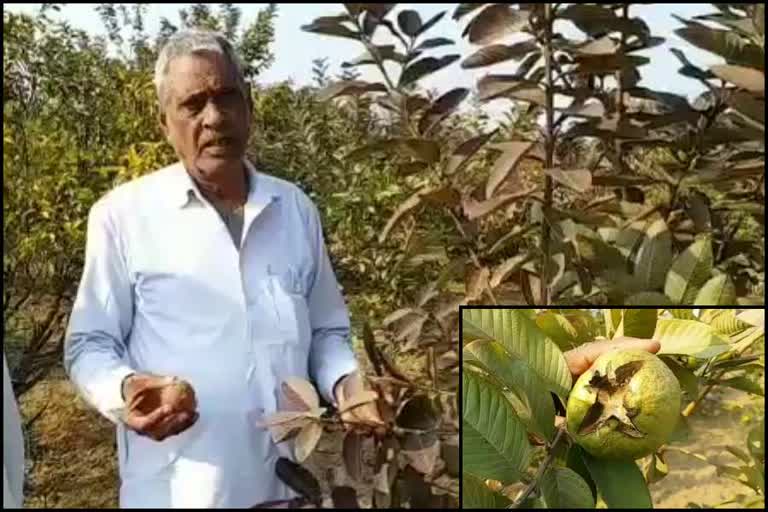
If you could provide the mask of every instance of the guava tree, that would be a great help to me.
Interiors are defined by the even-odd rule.
[[[437,282],[428,271],[429,290],[452,288],[455,302],[477,303],[722,304],[761,302],[763,275],[763,207],[764,129],[760,113],[764,111],[762,10],[745,4],[716,4],[717,13],[704,18],[725,27],[717,30],[692,19],[678,35],[725,58],[726,64],[702,71],[675,50],[684,65],[679,72],[702,83],[708,92],[692,104],[683,96],[639,86],[642,70],[650,61],[638,53],[663,43],[630,4],[459,4],[452,18],[465,26],[461,35],[480,48],[460,62],[464,69],[509,65],[509,72],[485,75],[476,85],[480,102],[505,101],[524,106],[527,115],[541,117],[529,130],[467,132],[451,129],[449,119],[470,93],[461,86],[432,97],[419,87],[425,77],[452,69],[461,56],[436,53],[454,41],[427,35],[444,13],[425,21],[412,9],[395,10],[395,4],[344,4],[348,12],[319,18],[304,27],[308,32],[360,41],[364,54],[345,65],[375,67],[381,81],[348,80],[330,84],[321,97],[364,96],[389,119],[388,131],[377,140],[345,155],[348,160],[383,155],[398,169],[408,194],[383,225],[378,242],[400,244],[404,261],[416,257],[441,263]],[[442,218],[445,236],[424,237],[419,227]],[[429,308],[423,294],[413,306],[420,314],[409,317],[419,325]],[[563,25],[574,24],[584,37],[565,37]],[[522,171],[527,166],[538,170],[533,179]],[[579,148],[592,148],[583,159]]]
[[[716,466],[720,474],[735,479],[754,491],[737,499],[743,506],[760,506],[764,501],[764,426],[762,421],[749,433],[744,445],[727,447],[742,463],[736,466],[724,466],[674,446],[676,440],[688,435],[687,420],[710,391],[720,385],[763,396],[761,383],[764,372],[764,314],[762,310],[702,309],[697,315],[686,309],[523,310],[467,308],[462,309],[462,506],[484,508],[592,508],[597,505],[612,508],[652,508],[648,486],[675,469],[665,462],[665,452],[682,451]],[[563,353],[595,339],[612,339],[624,336],[659,340],[661,348],[657,354],[615,351],[602,356],[574,383]],[[651,453],[641,468],[635,459]],[[662,431],[663,438],[649,439]]]

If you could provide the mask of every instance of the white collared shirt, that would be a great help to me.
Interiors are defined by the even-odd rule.
[[[25,469],[24,440],[22,433],[21,419],[9,372],[5,351],[3,351],[3,474],[4,479],[3,508],[22,508],[23,502],[23,493]]]
[[[290,445],[274,445],[267,431],[255,426],[255,421],[277,410],[280,383],[290,375],[312,380],[326,401],[335,402],[331,392],[337,380],[358,367],[349,343],[349,315],[329,261],[316,206],[297,186],[258,172],[245,160],[250,179],[239,252],[225,225],[180,162],[115,188],[93,205],[89,216],[84,271],[70,319],[64,357],[65,368],[84,399],[117,425],[122,507],[249,507],[263,501],[295,496],[273,474],[277,457],[290,454]],[[189,430],[160,442],[139,435],[122,425],[121,380],[133,371],[181,377],[191,383],[197,395],[199,419]]]

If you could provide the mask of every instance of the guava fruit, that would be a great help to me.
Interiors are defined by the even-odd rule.
[[[567,406],[567,428],[576,443],[592,455],[599,458],[634,460],[650,454],[667,441],[675,428],[680,414],[681,404],[681,390],[677,378],[662,360],[649,352],[637,350],[614,350],[601,355],[586,372],[578,378],[569,396]]]
[[[197,405],[196,396],[193,387],[187,382],[183,380],[174,378],[171,382],[158,388],[154,387],[146,388],[138,391],[131,401],[129,408],[138,410],[143,414],[148,414],[162,405],[170,405],[172,411],[177,412],[186,411],[191,412],[195,412]]]

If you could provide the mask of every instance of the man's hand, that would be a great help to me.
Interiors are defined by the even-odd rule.
[[[642,339],[630,337],[620,337],[612,340],[606,340],[587,343],[564,353],[565,359],[574,379],[587,371],[598,357],[607,352],[620,349],[625,350],[630,349],[643,350],[656,354],[660,349],[660,344],[657,340]]]
[[[156,441],[161,441],[168,437],[178,434],[192,426],[197,420],[199,415],[196,411],[196,400],[193,393],[189,396],[184,396],[182,400],[169,401],[170,395],[168,391],[170,386],[177,382],[173,377],[165,377],[147,374],[133,374],[124,380],[122,389],[126,404],[126,409],[123,420],[127,426],[138,433],[149,437]]]
[[[334,388],[334,394],[336,398],[339,411],[341,411],[341,417],[344,422],[359,424],[363,424],[372,428],[384,426],[385,423],[379,412],[376,400],[370,401],[363,404],[348,408],[356,402],[355,398],[360,395],[361,392],[369,390],[365,385],[362,377],[358,371],[347,375],[338,381]],[[355,427],[359,425],[352,425],[347,428]]]

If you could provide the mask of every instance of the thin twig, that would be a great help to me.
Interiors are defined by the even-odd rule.
[[[554,107],[553,74],[552,64],[553,60],[552,39],[553,18],[552,13],[552,5],[548,2],[545,6],[545,42],[544,49],[546,88],[546,129],[545,152],[545,168],[550,169],[553,165],[554,143]],[[541,267],[540,296],[541,304],[545,305],[549,304],[549,268],[551,227],[545,218],[542,224],[542,255],[543,259]],[[545,174],[544,209],[549,209],[552,205],[554,184],[551,176]]]
[[[562,438],[564,438],[565,428],[559,428],[555,437],[551,445],[546,459],[539,467],[535,476],[523,491],[508,508],[519,508],[522,503],[528,498],[538,484],[546,470],[555,458],[556,450]]]
[[[456,227],[463,239],[468,244],[473,243],[466,233],[462,226],[460,221],[452,210],[448,209]],[[483,267],[478,257],[473,248],[468,245],[467,249],[474,264],[477,269],[482,269]],[[484,290],[488,295],[493,305],[497,305],[499,303],[490,287],[485,285]]]
[[[452,489],[443,486],[434,482],[425,482],[427,483],[433,487],[444,491],[454,496],[459,496],[458,492]]]
[[[446,391],[438,389],[407,382],[391,377],[383,377],[368,377],[369,380],[376,381],[383,381],[388,382],[399,385],[402,387],[408,387],[425,391],[449,395],[454,395],[457,393],[454,391]]]

